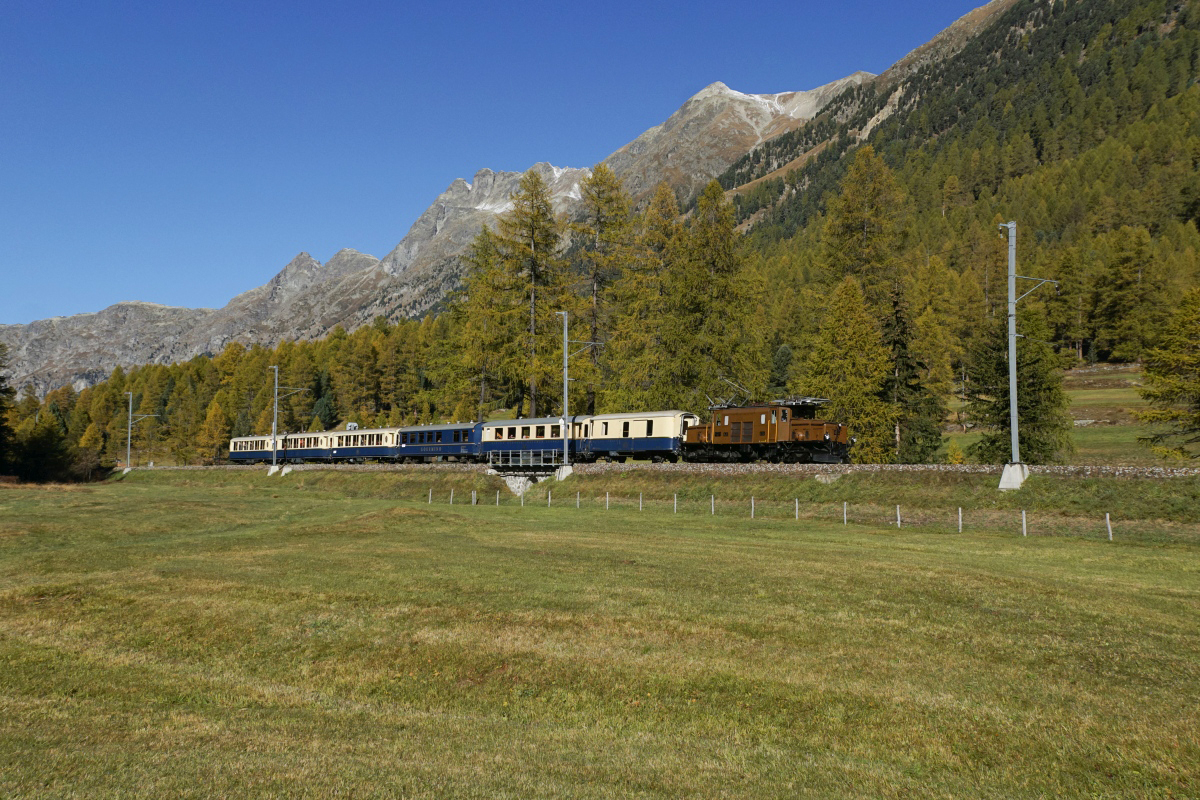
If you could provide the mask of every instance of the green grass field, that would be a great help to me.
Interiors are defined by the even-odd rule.
[[[133,473],[123,480],[88,487],[0,487],[0,795],[7,797],[247,796],[544,797],[1185,797],[1200,794],[1200,536],[1187,515],[1131,505],[1116,541],[1058,535],[1051,525],[1024,539],[1007,527],[952,533],[788,516],[786,498],[801,488],[764,480],[770,518],[749,521],[732,489],[716,518],[695,507],[706,483],[642,485],[647,510],[638,512],[630,493],[605,513],[599,477],[540,486],[523,508],[507,495],[502,506],[446,505],[449,490],[494,498],[495,480],[477,473],[396,473]],[[969,477],[930,486],[873,484],[867,478],[830,485],[865,510],[898,493],[932,511],[995,495]],[[1051,506],[1066,489],[1051,481],[1035,479],[990,511],[1005,514],[1018,500]],[[1082,494],[1129,500],[1146,485],[1097,483]],[[1174,525],[1174,537],[1138,537],[1137,528],[1152,523]],[[672,515],[665,499],[686,488],[686,514]],[[551,488],[582,503],[537,504]],[[1193,492],[1186,481],[1153,492]],[[833,496],[803,495],[816,508]]]

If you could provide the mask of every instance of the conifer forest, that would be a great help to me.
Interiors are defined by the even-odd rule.
[[[1161,451],[1195,457],[1200,436],[1200,46],[1200,0],[1021,0],[951,57],[926,60],[904,82],[880,80],[847,89],[812,122],[756,147],[694,197],[677,197],[666,184],[636,198],[601,164],[584,185],[582,213],[570,219],[554,215],[546,185],[531,171],[496,226],[482,229],[465,256],[465,283],[423,319],[385,319],[315,341],[287,341],[273,348],[237,343],[184,363],[115,369],[107,380],[82,391],[61,387],[40,399],[1,386],[0,466],[33,479],[81,475],[124,460],[130,398],[134,417],[132,448],[141,462],[196,464],[223,458],[230,436],[271,432],[274,365],[280,369],[279,431],[476,420],[502,413],[527,416],[562,414],[563,311],[570,325],[570,414],[677,408],[701,413],[718,400],[762,401],[790,394],[827,397],[824,416],[848,423],[858,441],[851,455],[860,462],[927,463],[937,459],[950,418],[985,432],[965,456],[989,464],[1007,460],[1007,221],[1017,222],[1018,274],[1054,280],[1019,303],[1022,454],[1033,464],[1069,459],[1072,429],[1062,386],[1064,370],[1098,362],[1141,365]]]

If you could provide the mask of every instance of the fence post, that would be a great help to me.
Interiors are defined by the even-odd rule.
[[[796,498],[795,501],[795,519],[797,520],[799,519],[798,506],[798,498]]]
[[[581,492],[577,491],[576,506],[578,510],[580,506],[580,493]]]
[[[498,489],[496,492],[496,497],[495,504],[497,507],[499,506],[500,492]]]
[[[898,530],[901,526],[901,516],[900,507],[898,504],[896,507],[896,522]]]
[[[452,488],[450,492],[450,496],[449,505],[453,505],[454,493],[454,489]]]
[[[1022,533],[1023,537],[1027,537],[1026,516],[1025,510],[1022,510],[1021,514],[1022,524]]]
[[[551,490],[548,489],[547,496],[547,503],[548,507],[551,507],[551,502],[552,494]]]
[[[962,534],[962,527],[963,523],[962,518],[962,509],[960,506],[958,509],[958,533]]]
[[[610,492],[606,491],[606,511],[609,510],[609,493]]]
[[[710,495],[711,515],[715,516],[715,495]]]
[[[847,511],[848,503],[844,500],[843,507],[843,523],[845,527],[848,523],[848,515]]]
[[[675,493],[674,496],[674,509],[673,513],[678,513],[678,506],[677,493]]]
[[[428,500],[428,504],[432,504],[432,488],[430,488],[429,491]]]
[[[1106,511],[1105,518],[1106,526],[1108,534],[1108,540],[1113,542],[1113,536],[1110,519],[1110,514]]]
[[[753,520],[755,516],[755,501],[753,495],[751,498],[751,512],[750,516]]]
[[[525,506],[524,505],[524,493],[523,491],[520,495],[521,507]]]
[[[639,493],[639,511],[643,511],[643,493]]]

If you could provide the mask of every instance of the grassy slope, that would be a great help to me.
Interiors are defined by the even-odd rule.
[[[1186,541],[1154,545],[977,532],[961,536],[783,519],[757,520],[621,506],[605,514],[598,506],[445,506],[447,489],[493,491],[489,478],[461,474],[253,475],[133,473],[126,481],[78,489],[0,488],[0,794],[52,796],[402,795],[419,797],[896,796],[1194,795],[1200,785],[1199,548]],[[436,479],[442,505],[393,499],[420,495]]]
[[[1074,427],[1072,434],[1076,450],[1075,454],[1067,459],[1067,463],[1079,465],[1147,466],[1176,466],[1178,462],[1166,461],[1139,443],[1138,439],[1149,436],[1153,429],[1137,423],[1132,414],[1149,407],[1138,392],[1141,382],[1141,368],[1133,365],[1103,365],[1099,367],[1071,370],[1066,373],[1064,383],[1070,402],[1070,414],[1076,420],[1090,420],[1090,424]],[[957,442],[963,450],[980,435],[976,433],[949,432],[947,438]],[[956,402],[951,406],[957,410],[962,405]]]

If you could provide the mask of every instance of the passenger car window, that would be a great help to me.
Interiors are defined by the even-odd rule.
[[[628,421],[624,421],[622,428],[622,437],[629,437],[629,428],[630,424]]]
[[[653,436],[653,420],[648,420],[646,423],[646,436],[649,437]]]

